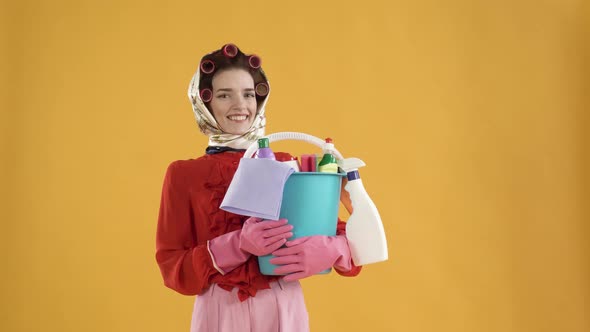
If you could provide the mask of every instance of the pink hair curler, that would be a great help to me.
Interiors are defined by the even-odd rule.
[[[200,96],[202,100],[202,101],[206,103],[211,101],[212,97],[212,91],[209,89],[205,88],[200,90]]]
[[[255,92],[257,95],[262,97],[267,95],[269,92],[269,87],[267,83],[261,82],[262,83],[258,83],[255,88]]]
[[[223,53],[226,57],[232,58],[235,57],[238,53],[238,49],[236,45],[229,43],[222,47]]]
[[[260,68],[261,64],[261,60],[259,56],[255,55],[250,55],[248,58],[248,62],[251,68],[256,69]]]
[[[205,74],[209,74],[213,72],[215,69],[215,63],[211,60],[210,60],[206,59],[208,60],[203,60],[200,65],[200,67],[201,71]]]

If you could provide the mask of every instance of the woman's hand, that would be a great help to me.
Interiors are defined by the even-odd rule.
[[[333,266],[343,271],[348,271],[352,268],[350,250],[345,236],[329,236],[317,235],[315,236],[302,237],[286,243],[286,248],[279,249],[271,253],[276,257],[271,259],[269,262],[276,265],[283,265],[273,270],[277,274],[289,274],[283,278],[286,282],[301,279],[316,274]]]
[[[257,256],[262,256],[267,255],[280,248],[286,242],[289,237],[293,236],[292,230],[293,226],[287,224],[287,219],[281,219],[277,221],[265,220],[259,218],[251,217],[246,220],[241,231],[240,238],[240,249]]]

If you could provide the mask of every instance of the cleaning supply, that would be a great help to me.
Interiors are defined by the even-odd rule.
[[[208,247],[214,266],[220,273],[225,274],[246,262],[252,254],[257,255],[264,255],[272,253],[282,246],[292,234],[292,226],[287,224],[287,220],[283,219],[278,221],[265,220],[254,217],[250,217],[245,221],[242,229],[223,234],[208,241]]]
[[[335,147],[332,153],[337,159],[338,166],[347,173],[350,180],[344,187],[344,192],[349,193],[351,199],[352,211],[346,227],[347,232],[346,236],[350,245],[353,262],[358,266],[384,261],[388,259],[387,243],[382,222],[376,207],[366,192],[358,173],[358,168],[365,166],[364,162],[357,158],[350,158],[344,159]],[[325,147],[325,141],[309,134],[290,132],[268,134],[269,141],[272,142],[289,139],[304,141],[320,147]],[[323,199],[326,194],[317,190],[334,187],[331,185],[302,183],[301,188],[297,187],[292,197],[286,198],[290,205],[293,197],[302,197],[299,191],[314,188],[311,192],[314,200]],[[292,174],[293,178],[299,175],[306,177],[319,176],[323,178],[339,177],[340,173],[311,173],[301,172]],[[250,158],[258,148],[255,142],[244,152],[244,158]],[[300,227],[294,225],[294,238],[317,234],[297,234]],[[337,181],[337,188],[338,194],[334,196],[340,200],[341,181]],[[261,264],[261,272],[263,266],[274,266],[270,264]],[[333,218],[337,218],[337,207]],[[312,221],[318,218],[312,214]],[[302,157],[302,171],[304,162]],[[336,234],[322,234],[331,236]],[[290,220],[290,216],[285,218]],[[304,221],[308,219],[300,218]],[[310,195],[302,195],[305,197]]]
[[[213,265],[221,274],[226,274],[246,262],[251,256],[251,254],[239,248],[241,230],[236,230],[216,237],[208,241],[208,247]]]
[[[345,175],[344,173],[330,173],[308,172],[293,172],[285,184],[282,194],[282,202],[280,210],[279,219],[287,219],[289,224],[293,226],[293,236],[290,240],[305,237],[318,235],[331,236],[336,236],[337,230],[341,183]],[[283,139],[294,139],[309,142],[321,148],[325,143],[321,139],[298,133],[292,136],[288,133],[282,133],[278,138],[276,134],[268,135],[270,143]],[[274,257],[272,254],[258,257],[259,268],[263,275],[276,275],[275,269],[279,267],[269,262]],[[247,149],[241,162],[251,157],[258,148],[256,141]],[[330,273],[331,267],[319,272],[321,274]],[[302,171],[305,163],[302,157]],[[315,167],[315,158],[312,159]],[[259,158],[258,161],[267,161]],[[255,174],[258,170],[252,170]]]
[[[338,162],[339,165],[347,174],[348,183],[343,187],[350,195],[352,207],[352,212],[346,224],[346,234],[354,263],[358,266],[384,261],[388,259],[387,243],[382,222],[378,210],[366,191],[364,187],[358,171],[359,167],[365,166],[364,162],[357,158],[348,158]]]
[[[272,253],[276,257],[270,260],[271,264],[282,265],[274,270],[277,275],[288,274],[283,280],[288,281],[292,281],[304,278],[316,274],[320,273],[333,266],[342,271],[350,271],[352,267],[351,260],[351,256],[346,237],[342,235],[334,236],[315,235],[313,236],[303,237],[287,242],[285,247],[277,250]]]
[[[281,209],[282,198],[285,185],[290,176],[294,171],[289,165],[270,159],[261,158],[257,159],[253,158],[242,158],[224,197],[220,205],[220,209],[236,214],[272,220],[278,220]]]
[[[261,218],[250,217],[245,221],[241,231],[239,242],[239,248],[254,255],[259,256],[267,255],[279,249],[292,235],[293,226],[288,224],[287,219],[281,219],[277,221],[267,220],[259,219]]]
[[[337,229],[341,184],[344,174],[338,173],[294,172],[289,177],[284,187],[279,219],[287,219],[289,224],[293,226],[293,237],[288,240],[294,240],[298,238],[316,235],[336,236]],[[262,274],[275,275],[276,266],[269,262],[274,256],[258,256],[260,270]],[[321,273],[329,273],[329,269]]]
[[[256,158],[260,158],[276,160],[273,151],[270,149],[269,144],[269,139],[265,137],[258,139],[258,150],[256,154]]]
[[[321,160],[318,165],[318,172],[331,173],[338,173],[338,165],[336,159],[332,153],[334,146],[333,142],[331,138],[326,138],[324,148],[324,154]]]
[[[301,156],[301,171],[304,172],[316,172],[316,155],[314,154],[305,154]]]
[[[299,161],[297,157],[291,156],[290,160],[284,161],[282,162],[288,165],[296,172],[300,172],[301,168],[300,167]]]

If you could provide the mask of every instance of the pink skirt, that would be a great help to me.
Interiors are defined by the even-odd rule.
[[[255,297],[250,297],[242,302],[238,299],[236,287],[231,292],[220,288],[214,283],[205,293],[196,297],[191,324],[191,332],[303,332],[309,331],[308,314],[304,301],[302,290],[299,281],[287,282],[281,280],[271,283],[271,289],[262,290],[258,291]]]

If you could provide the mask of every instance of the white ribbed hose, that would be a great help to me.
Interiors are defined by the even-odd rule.
[[[278,132],[264,136],[269,139],[269,143],[284,140],[295,140],[307,142],[315,145],[323,149],[324,151],[325,141],[312,135],[307,134],[298,132]],[[244,155],[244,158],[251,158],[255,152],[258,148],[258,142],[254,142],[249,146]],[[343,158],[339,151],[335,148],[331,149],[333,154],[337,159],[341,160]]]

